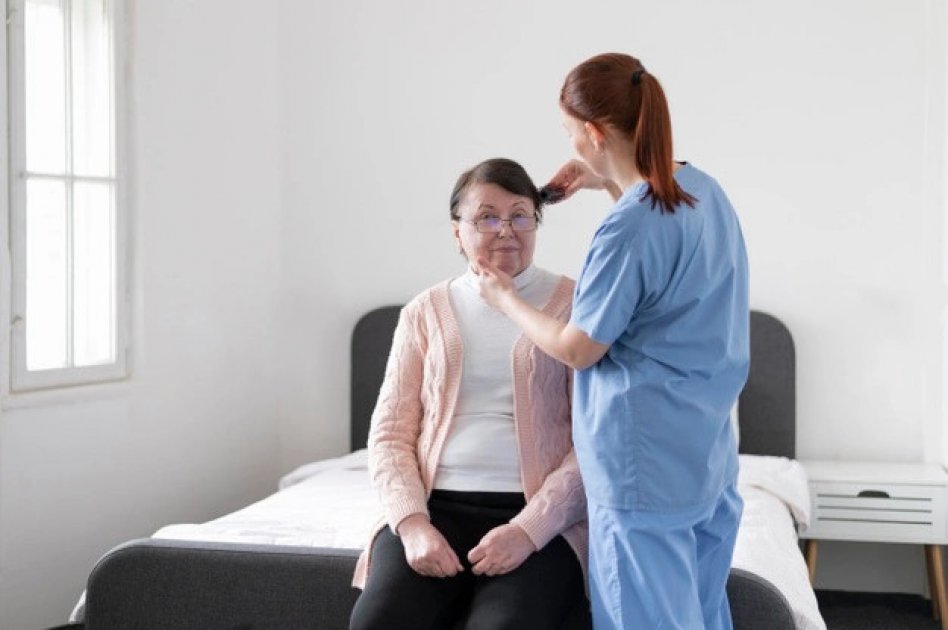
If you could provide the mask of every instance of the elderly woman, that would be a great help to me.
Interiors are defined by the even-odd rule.
[[[584,591],[587,536],[584,494],[571,439],[570,397],[572,372],[537,349],[508,318],[493,309],[479,296],[477,258],[485,258],[512,276],[521,296],[540,310],[564,322],[568,321],[574,282],[532,265],[537,225],[541,217],[540,195],[522,166],[505,158],[485,161],[459,176],[449,206],[454,237],[469,266],[463,274],[435,285],[413,299],[401,312],[369,436],[370,468],[386,516],[355,570],[354,585],[364,589],[353,610],[350,628],[560,628],[571,611],[589,615]]]

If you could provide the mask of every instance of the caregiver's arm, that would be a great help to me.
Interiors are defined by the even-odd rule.
[[[525,335],[535,343],[540,349],[553,358],[575,369],[584,369],[594,364],[605,354],[609,347],[590,339],[586,333],[569,323],[565,323],[534,308],[518,295],[509,276],[483,259],[478,259],[481,295],[490,305],[504,313],[522,329]]]

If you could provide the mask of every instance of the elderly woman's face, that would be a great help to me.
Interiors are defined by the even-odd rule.
[[[535,217],[535,206],[530,198],[514,194],[494,184],[476,183],[471,185],[459,206],[460,221],[452,221],[455,237],[474,270],[479,257],[485,258],[495,266],[511,276],[517,275],[532,263],[535,246],[536,229],[528,230],[515,230],[512,220],[518,217]],[[478,231],[477,220],[494,218],[503,220],[499,233]]]

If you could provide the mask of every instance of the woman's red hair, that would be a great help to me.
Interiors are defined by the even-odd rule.
[[[581,63],[568,74],[561,89],[560,104],[566,112],[579,120],[609,125],[630,139],[634,148],[636,170],[650,185],[646,196],[650,198],[653,208],[657,205],[665,212],[673,213],[679,204],[694,205],[696,199],[681,188],[673,178],[673,151],[671,122],[666,98],[658,80],[644,69],[640,61],[630,56],[617,53],[608,53],[595,56]]]

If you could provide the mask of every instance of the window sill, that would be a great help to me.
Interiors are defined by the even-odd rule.
[[[0,411],[70,405],[80,403],[127,398],[131,392],[132,386],[130,379],[126,377],[121,380],[91,384],[85,384],[17,392],[6,391],[0,398]]]

